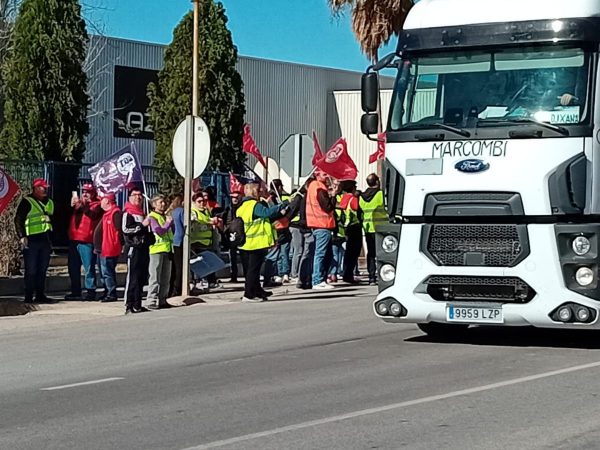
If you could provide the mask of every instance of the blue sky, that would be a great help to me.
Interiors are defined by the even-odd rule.
[[[332,17],[326,0],[222,0],[229,19],[229,26],[240,55],[295,62],[306,64],[359,71],[363,71],[368,64],[353,36],[350,25],[349,14],[339,19]],[[94,23],[103,29],[103,34],[130,39],[168,44],[171,40],[173,29],[191,7],[190,0],[83,0],[85,14]],[[383,49],[382,54],[389,52]]]

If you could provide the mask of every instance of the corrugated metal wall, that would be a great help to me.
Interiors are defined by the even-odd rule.
[[[352,115],[345,112],[345,104],[337,104],[330,99],[334,91],[359,90],[361,73],[245,57],[240,57],[237,66],[243,80],[247,111],[246,122],[251,123],[253,135],[263,154],[278,160],[280,146],[291,134],[302,133],[310,135],[314,128],[323,147],[331,145],[339,136],[341,119],[337,119],[336,112],[344,117],[344,133],[360,133],[360,95],[357,100],[358,110],[352,104]],[[93,102],[90,114],[90,134],[88,138],[85,162],[97,162],[129,143],[130,139],[113,138],[114,66],[118,65],[157,70],[162,68],[165,46],[112,38],[92,37],[90,55],[91,62],[89,71]],[[143,164],[152,164],[155,147],[154,140],[131,139],[136,143]],[[382,87],[391,87],[393,80],[389,78],[382,78]]]
[[[147,165],[152,164],[155,151],[155,144],[153,140],[117,138],[113,137],[114,83],[114,65],[160,70],[163,64],[164,46],[156,44],[145,43],[97,36],[92,36],[89,47],[87,69],[92,103],[89,114],[90,132],[87,139],[87,145],[84,162],[94,163],[103,159],[133,141],[135,142],[142,164]]]
[[[361,133],[360,126],[360,118],[363,113],[361,107],[361,98],[360,91],[336,91],[331,94],[330,99],[331,104],[329,122],[331,126],[329,130],[336,139],[342,135],[347,139],[349,153],[356,164],[359,171],[358,180],[358,188],[363,190],[366,186],[365,178],[370,174],[377,171],[377,163],[369,164],[369,156],[375,152],[377,148],[377,143],[369,140]],[[388,111],[392,96],[392,90],[381,90],[382,117],[384,129],[387,123]]]

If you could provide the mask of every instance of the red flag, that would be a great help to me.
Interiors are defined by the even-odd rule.
[[[384,159],[385,157],[386,132],[383,132],[378,134],[378,139],[377,148],[376,152],[370,155],[369,158],[369,164],[373,163],[380,159]]]
[[[315,164],[316,167],[330,176],[338,180],[355,180],[358,174],[357,168],[354,162],[348,153],[346,140],[344,138],[340,138]]]
[[[4,170],[0,169],[0,214],[6,209],[16,194],[18,193],[19,189],[18,185],[16,183]]]
[[[316,167],[317,161],[323,157],[323,153],[319,144],[315,131],[313,129],[313,138],[314,154],[312,160],[312,165]]]
[[[263,167],[267,168],[267,165],[250,132],[250,124],[246,124],[244,127],[243,142],[243,150],[248,153],[256,157],[259,162],[263,165]]]
[[[242,183],[236,178],[234,174],[230,172],[230,193],[243,193],[244,191],[244,187]]]

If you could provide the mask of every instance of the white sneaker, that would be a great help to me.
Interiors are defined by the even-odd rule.
[[[282,281],[282,282],[286,284],[289,283],[290,283],[290,277],[288,275],[284,275]]]
[[[283,278],[279,276],[274,276],[272,279],[273,283],[281,284],[283,282]]]
[[[265,300],[261,298],[249,298],[244,296],[243,298],[242,296],[242,302],[247,303],[257,303],[262,302]]]
[[[313,286],[312,289],[315,290],[330,290],[335,289],[335,287],[326,283],[327,282],[320,282],[322,283]]]

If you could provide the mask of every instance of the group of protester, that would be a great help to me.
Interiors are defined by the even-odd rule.
[[[232,282],[238,282],[238,259],[242,264],[245,282],[243,302],[263,302],[273,293],[265,289],[285,283],[295,283],[299,289],[329,290],[338,281],[357,283],[355,276],[364,236],[367,246],[367,264],[370,283],[376,283],[375,224],[386,219],[378,176],[371,174],[367,179],[368,189],[362,193],[357,190],[355,182],[339,182],[319,170],[299,189],[287,195],[280,180],[272,180],[270,192],[254,182],[230,191],[230,205],[223,207],[217,203],[215,190],[210,187],[196,191],[192,198],[189,240],[194,256],[209,251],[220,254],[222,250],[229,250]],[[68,265],[72,292],[65,299],[109,302],[117,300],[116,265],[124,255],[127,262],[127,276],[125,288],[125,314],[170,307],[167,298],[182,294],[183,263],[183,245],[185,233],[183,195],[176,195],[171,200],[160,194],[150,199],[150,213],[144,210],[144,191],[136,188],[130,189],[123,210],[118,206],[114,193],[99,197],[94,185],[84,184],[80,196],[75,191],[71,200],[72,214],[69,230]],[[23,248],[25,271],[25,303],[52,302],[45,294],[45,282],[52,248],[50,238],[55,203],[48,196],[48,183],[41,178],[32,183],[32,192],[20,202],[15,218],[16,231]],[[222,286],[213,272],[202,280],[193,280],[206,289],[217,289]],[[99,267],[105,290],[98,295],[96,268]],[[141,304],[148,284],[145,305]]]

